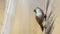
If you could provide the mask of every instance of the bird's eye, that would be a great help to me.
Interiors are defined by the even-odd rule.
[[[34,12],[37,13],[35,9],[34,8]]]

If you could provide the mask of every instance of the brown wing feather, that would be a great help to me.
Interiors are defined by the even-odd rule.
[[[44,19],[42,19],[37,16],[36,15],[36,19],[38,23],[41,27],[41,28],[43,32],[44,27],[43,29],[43,24],[42,24]]]

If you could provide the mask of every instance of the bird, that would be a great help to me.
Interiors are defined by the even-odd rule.
[[[46,17],[46,16],[41,8],[37,7],[34,9],[34,10],[36,18],[36,19],[38,23],[41,27],[42,31],[44,30],[43,23],[43,22]]]
[[[48,11],[49,8],[49,5],[50,5],[50,0],[47,0],[47,3],[46,3],[46,8],[45,8],[46,10],[45,10],[46,13],[44,14],[44,11],[40,7],[37,7],[34,9],[34,12],[35,12],[35,17],[36,17],[37,22],[41,26],[42,31],[44,34],[52,34],[53,31],[55,26],[54,22],[55,23],[56,17],[58,16],[56,14],[55,12],[54,9],[57,9],[54,7],[54,5],[53,5],[55,3],[53,2],[52,7],[51,7],[51,11]],[[43,20],[45,23],[43,23]],[[49,13],[49,14],[48,13]],[[44,21],[45,20],[45,21]]]

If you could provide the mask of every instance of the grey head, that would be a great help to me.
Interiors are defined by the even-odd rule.
[[[36,16],[43,19],[44,18],[44,14],[42,9],[38,7],[37,6],[34,10]]]

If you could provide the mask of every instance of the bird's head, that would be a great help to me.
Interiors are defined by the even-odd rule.
[[[37,6],[34,10],[36,16],[40,17],[44,14],[42,12],[44,11],[38,7]]]

